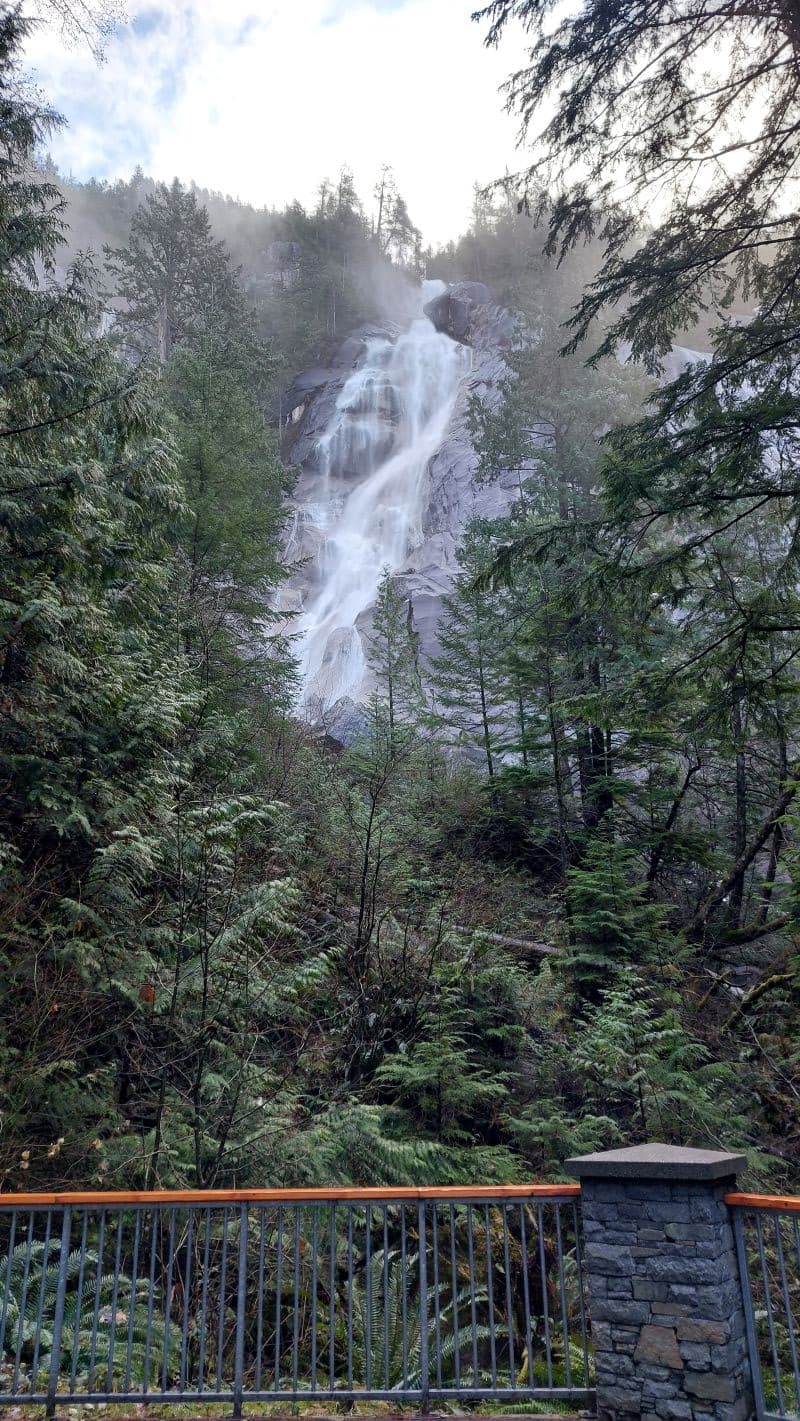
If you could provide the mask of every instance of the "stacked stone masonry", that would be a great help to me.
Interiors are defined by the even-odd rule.
[[[733,1232],[723,1197],[733,1181],[721,1179],[713,1181],[585,1177],[582,1181],[582,1210],[600,1421],[628,1421],[635,1416],[643,1421],[748,1421],[753,1412],[745,1323]]]

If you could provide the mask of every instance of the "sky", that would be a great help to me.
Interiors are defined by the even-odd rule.
[[[468,225],[474,181],[486,182],[520,166],[515,120],[505,112],[499,86],[525,56],[519,34],[494,51],[483,48],[481,27],[469,19],[477,0],[159,0],[128,0],[129,21],[107,42],[105,61],[99,65],[86,44],[66,46],[57,28],[41,25],[28,44],[27,65],[50,103],[68,120],[68,127],[52,139],[51,152],[60,169],[80,179],[127,177],[137,164],[160,180],[179,176],[260,206],[281,206],[297,198],[308,206],[322,178],[334,178],[344,163],[352,169],[358,191],[368,204],[382,164],[390,163],[411,215],[427,241],[438,244],[457,237]]]

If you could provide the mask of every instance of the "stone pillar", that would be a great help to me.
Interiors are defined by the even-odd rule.
[[[604,1421],[748,1421],[754,1413],[742,1294],[731,1222],[723,1197],[747,1162],[742,1155],[651,1144],[567,1160],[566,1170],[580,1178],[586,1266],[596,1371],[598,1419]]]

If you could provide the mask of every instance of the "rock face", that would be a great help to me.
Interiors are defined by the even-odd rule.
[[[452,285],[424,306],[424,312],[439,331],[460,342],[471,342],[473,314],[477,309],[491,304],[492,298],[489,288],[481,282],[460,282]]]
[[[347,337],[324,369],[306,371],[295,381],[284,401],[285,456],[299,473],[291,504],[287,554],[298,566],[283,593],[283,607],[291,616],[318,605],[326,586],[335,586],[331,571],[333,555],[341,556],[336,522],[345,509],[359,506],[368,482],[392,466],[398,430],[408,415],[391,380],[368,379],[369,412],[358,409],[364,397],[354,374],[374,364],[375,342],[387,342],[399,353],[410,349],[412,359],[414,347],[402,325],[363,326]],[[400,556],[386,559],[409,602],[423,660],[437,654],[437,626],[443,601],[459,568],[455,556],[465,525],[474,517],[492,518],[505,514],[518,492],[515,476],[488,485],[479,484],[467,415],[470,398],[476,394],[491,407],[499,405],[502,384],[509,372],[503,355],[515,336],[515,322],[481,283],[461,283],[437,292],[424,308],[437,330],[470,349],[460,356],[462,373],[441,429],[433,423],[437,440],[425,458],[415,494],[417,511]],[[345,712],[332,717],[347,740],[361,720],[349,707],[367,698],[373,685],[364,661],[372,624],[370,601],[356,611],[342,609],[342,622],[328,638],[324,658],[332,669],[318,707],[319,719],[326,724],[336,702],[349,697]],[[360,454],[358,431],[368,422],[370,435],[369,456]],[[386,520],[389,524],[396,493],[388,489]],[[349,438],[343,440],[339,431],[344,417]],[[376,586],[381,565],[373,570]]]

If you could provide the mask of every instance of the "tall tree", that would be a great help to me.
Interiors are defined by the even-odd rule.
[[[606,488],[622,533],[624,558],[648,563],[654,537],[667,538],[677,561],[701,529],[704,540],[771,502],[794,527],[800,505],[796,475],[798,395],[791,375],[798,362],[796,294],[800,269],[800,228],[791,195],[800,159],[800,108],[797,81],[800,47],[795,9],[789,0],[761,10],[739,0],[720,9],[701,0],[649,0],[633,9],[621,1],[585,0],[570,14],[555,16],[555,0],[494,0],[475,17],[489,23],[487,43],[496,43],[511,19],[518,19],[533,38],[530,61],[509,82],[508,99],[535,151],[535,165],[514,181],[528,204],[549,224],[549,250],[564,252],[586,237],[597,236],[605,248],[599,270],[586,285],[572,321],[573,345],[582,341],[601,312],[610,318],[595,359],[625,343],[656,373],[676,336],[704,320],[712,358],[694,361],[659,393],[649,417],[614,437]],[[784,583],[792,575],[798,539],[787,542]],[[763,617],[754,606],[746,610],[755,630],[781,619]],[[659,545],[654,558],[662,565],[668,550]],[[771,584],[779,602],[780,577]]]
[[[436,718],[465,745],[476,748],[483,757],[489,779],[493,779],[502,761],[503,741],[508,739],[508,726],[512,713],[512,693],[503,671],[503,650],[508,629],[502,604],[480,581],[491,561],[494,552],[491,532],[484,526],[474,523],[468,530],[458,555],[460,568],[453,590],[444,600],[442,616],[437,628],[438,653],[432,662],[430,678]]]
[[[382,572],[373,611],[368,661],[376,680],[376,694],[378,701],[386,707],[389,731],[392,737],[400,725],[412,723],[419,713],[421,698],[417,634],[414,627],[411,599],[404,597],[387,566]]]
[[[170,186],[162,184],[138,207],[132,218],[128,246],[121,248],[106,248],[106,258],[123,306],[119,316],[131,340],[155,348],[161,361],[169,361],[175,345],[212,327],[221,338],[234,332],[243,311],[241,296],[224,244],[212,237],[208,214],[193,192],[185,190],[176,178]]]

